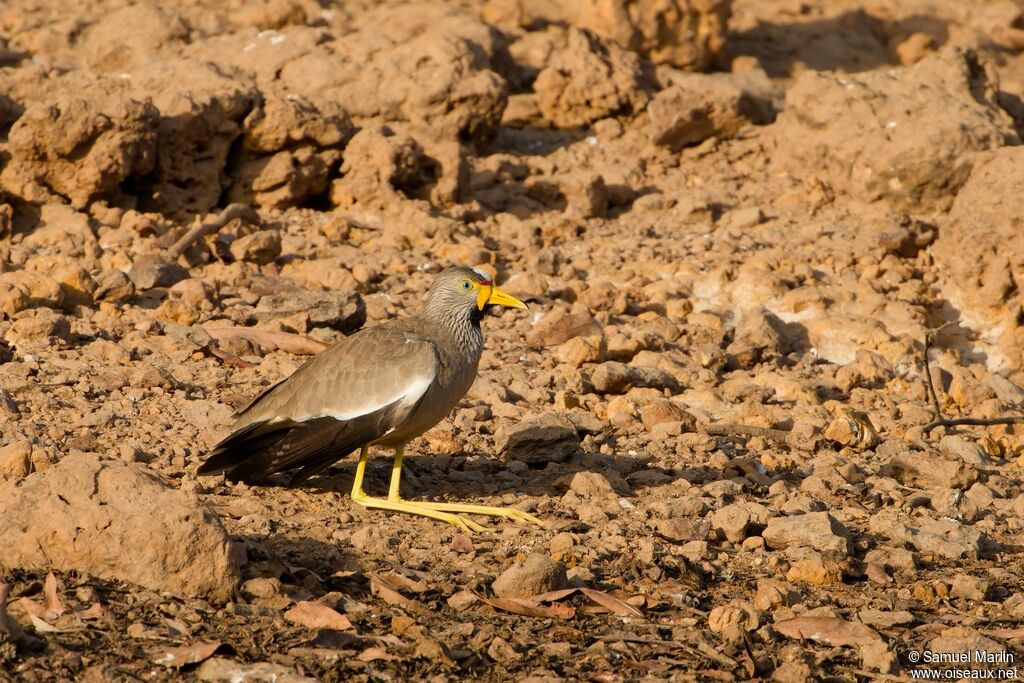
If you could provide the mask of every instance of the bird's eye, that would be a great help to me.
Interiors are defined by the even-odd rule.
[[[468,292],[472,289],[472,283],[468,280],[464,279],[459,282],[459,286],[461,290]]]

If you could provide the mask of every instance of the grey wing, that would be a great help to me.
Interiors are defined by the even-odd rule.
[[[416,405],[436,379],[439,362],[437,351],[431,342],[402,330],[385,327],[368,329],[349,337],[311,359],[290,377],[267,391],[239,414],[235,429],[252,423],[288,420],[298,422],[324,417],[345,421],[369,414],[388,406],[394,406],[393,414],[396,428]]]

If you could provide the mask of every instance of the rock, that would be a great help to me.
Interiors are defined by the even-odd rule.
[[[0,279],[0,312],[9,318],[13,316],[17,313],[29,307],[29,298],[27,293],[23,288],[12,282]]]
[[[763,505],[751,502],[740,502],[724,506],[712,514],[710,519],[712,530],[722,538],[734,543],[739,543],[748,536],[754,535],[767,524],[771,516],[771,512]]]
[[[135,286],[131,279],[124,272],[113,270],[106,270],[101,272],[95,277],[96,287],[93,293],[94,300],[101,301],[118,302],[131,298],[135,293]]]
[[[583,337],[574,337],[566,341],[559,347],[557,352],[559,360],[574,367],[580,367],[586,363],[598,363],[603,360],[607,349],[604,337],[595,335]]]
[[[961,461],[956,461],[938,457],[938,453],[925,455],[918,452],[907,452],[894,455],[879,470],[879,476],[891,477],[905,485],[923,488],[967,489],[978,480],[979,475],[976,468]]]
[[[128,274],[136,289],[143,290],[159,287],[169,287],[190,276],[188,270],[177,263],[154,254],[145,254],[136,258]]]
[[[743,639],[744,633],[756,630],[759,624],[759,613],[750,603],[743,601],[735,601],[729,604],[717,607],[711,610],[708,616],[708,628],[714,633],[721,635],[725,640],[733,642]]]
[[[724,48],[731,5],[728,0],[714,0],[698,3],[680,0],[586,0],[579,2],[572,0],[559,0],[552,2],[532,2],[528,0],[491,0],[484,7],[484,16],[488,21],[504,25],[510,24],[533,32],[537,26],[570,24],[587,28],[627,49],[639,54],[656,64],[665,64],[692,71],[704,71]]]
[[[800,595],[791,585],[784,581],[777,579],[763,579],[758,579],[756,593],[754,599],[754,605],[758,610],[770,611],[780,607],[790,607],[800,602]]]
[[[5,273],[0,276],[0,282],[7,283],[22,290],[25,294],[27,308],[36,308],[40,307],[53,308],[59,308],[64,301],[64,293],[59,282],[55,279],[44,274],[22,270]]]
[[[774,127],[777,143],[776,162],[798,175],[815,174],[826,179],[832,187],[865,201],[885,199],[897,207],[911,209],[946,209],[970,174],[975,152],[1020,142],[1009,115],[997,105],[998,80],[993,69],[981,62],[975,53],[951,46],[909,68],[892,72],[881,71],[841,75],[808,70],[799,75],[786,95],[786,106]]]
[[[786,580],[793,584],[803,583],[814,585],[824,585],[842,583],[843,569],[842,565],[834,560],[816,557],[797,560],[792,563],[786,575]]]
[[[528,343],[533,346],[552,346],[562,344],[572,339],[583,337],[602,337],[603,333],[602,328],[588,311],[575,311],[571,312],[560,309],[550,313],[540,320],[531,331],[528,338]]]
[[[30,442],[22,439],[0,446],[0,480],[19,480],[28,476],[32,469],[32,446]]]
[[[887,629],[899,626],[907,626],[914,622],[917,618],[910,612],[905,610],[895,611],[885,611],[874,609],[860,609],[857,614],[857,619],[863,623],[878,628]]]
[[[965,626],[959,626],[946,629],[928,643],[928,649],[933,653],[955,653],[961,655],[966,652],[973,652],[997,654],[1006,652],[1005,647],[999,642],[983,635],[975,629]]]
[[[650,137],[654,143],[677,151],[687,146],[699,143],[710,137],[727,138],[735,136],[743,126],[752,123],[769,123],[775,118],[771,103],[773,87],[764,71],[736,74],[672,74],[670,86],[657,93],[647,106]]]
[[[762,361],[765,356],[776,355],[782,353],[783,343],[782,338],[773,325],[766,310],[755,309],[746,312],[737,324],[732,341],[727,348],[727,365],[730,369],[751,368]]]
[[[881,443],[881,439],[869,416],[865,412],[853,410],[843,406],[837,413],[825,430],[824,437],[829,440],[844,446],[848,446],[861,450],[869,450]]]
[[[974,559],[983,555],[988,541],[987,537],[979,530],[963,526],[956,521],[948,519],[936,520],[925,518],[919,518],[908,524],[898,513],[880,512],[872,516],[869,522],[869,530],[898,542],[907,544],[922,553],[929,553],[945,559],[954,560],[965,558]]]
[[[696,430],[697,422],[695,417],[682,408],[679,404],[667,399],[657,399],[641,406],[639,410],[640,419],[649,432],[657,425],[670,422],[680,424],[681,431],[692,432]]]
[[[783,550],[792,546],[810,548],[821,551],[835,551],[847,556],[851,555],[853,550],[853,540],[849,531],[830,514],[826,512],[814,512],[790,517],[775,517],[769,520],[762,535],[770,548]]]
[[[256,307],[255,317],[258,322],[283,321],[302,331],[312,328],[325,327],[349,334],[361,328],[366,321],[366,308],[362,296],[354,290],[334,290],[318,292],[305,290],[291,290],[261,297]]]
[[[314,683],[317,679],[301,675],[292,668],[267,662],[253,663],[244,663],[222,657],[214,657],[202,663],[195,672],[196,678],[201,681],[224,683]]]
[[[559,128],[572,128],[586,125],[610,116],[636,114],[643,111],[649,100],[651,87],[636,54],[623,49],[614,43],[603,39],[589,31],[570,28],[567,45],[552,54],[546,67],[538,75],[534,83],[540,109],[545,118]]]
[[[84,97],[71,95],[30,105],[10,129],[7,146],[10,160],[0,174],[0,188],[26,201],[40,204],[64,198],[77,208],[84,208],[94,199],[112,195],[127,178],[152,172],[155,160],[158,114],[152,104],[141,98],[137,100],[119,94]]]
[[[939,488],[933,491],[931,497],[931,507],[941,515],[964,523],[972,523],[979,518],[981,511],[976,503],[962,491],[958,489]]]
[[[272,263],[281,253],[281,239],[278,230],[262,230],[239,238],[233,241],[230,246],[230,251],[233,257],[237,260],[263,264]]]
[[[239,580],[239,562],[235,548],[216,515],[193,494],[169,487],[158,475],[138,465],[103,459],[95,454],[72,452],[51,468],[3,486],[0,501],[0,532],[6,549],[0,559],[3,568],[76,571],[108,579],[131,582],[153,590],[206,598],[222,604],[231,598]],[[40,509],[48,510],[46,515],[37,514]]]
[[[1024,147],[1011,145],[979,158],[955,200],[947,219],[942,224],[939,237],[931,249],[938,267],[947,275],[941,279],[941,293],[962,311],[971,329],[1002,330],[999,335],[983,334],[978,348],[987,355],[986,364],[993,371],[1024,368],[1024,324],[1017,315],[1019,292],[1024,290],[1024,279],[1018,265],[1024,257],[1024,246],[1020,245],[1018,216],[1024,212],[1024,195],[1017,190],[1024,181]]]
[[[25,317],[14,320],[4,336],[6,340],[15,344],[32,340],[57,339],[68,341],[71,333],[71,323],[67,316],[58,314],[46,308],[36,309],[34,317]]]
[[[540,553],[531,553],[524,561],[515,563],[503,572],[493,583],[491,587],[497,597],[515,597],[524,598],[566,588],[568,584],[565,566]]]
[[[865,555],[864,562],[867,564],[875,564],[889,568],[895,571],[912,571],[916,570],[918,565],[916,558],[912,552],[903,548],[896,548],[885,546],[868,551]]]
[[[898,654],[884,642],[880,639],[876,641],[860,645],[860,651],[862,668],[868,671],[877,671],[883,674],[890,675],[898,674],[900,670]]]
[[[530,416],[518,423],[499,428],[495,436],[495,447],[502,455],[505,461],[517,461],[533,464],[562,461],[578,451],[580,443],[576,429],[571,421],[561,416],[549,413]]]
[[[657,519],[653,521],[654,530],[662,537],[674,543],[683,544],[693,541],[700,541],[706,539],[711,528],[710,522],[702,519],[698,520],[690,519],[670,518],[672,519]]]
[[[494,135],[507,101],[507,85],[500,76],[489,68],[488,48],[481,46],[480,35],[490,35],[489,28],[478,23],[473,36],[436,29],[439,19],[436,11],[418,2],[379,9],[375,19],[364,15],[364,28],[327,42],[326,49],[312,50],[282,65],[278,79],[285,91],[313,99],[339,102],[355,121],[374,119],[387,123],[408,122],[424,126],[435,137],[451,140],[483,141]],[[391,37],[381,30],[402,23],[409,28]]]
[[[674,392],[678,391],[680,385],[671,374],[660,368],[627,365],[616,361],[608,361],[598,366],[591,375],[591,381],[598,392],[606,394],[617,394],[624,393],[635,387],[643,388],[668,389]]]
[[[964,574],[957,574],[953,579],[950,594],[954,597],[981,602],[985,600],[992,586],[992,581],[985,578],[972,576]]]

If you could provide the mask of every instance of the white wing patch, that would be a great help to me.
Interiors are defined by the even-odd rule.
[[[378,410],[400,400],[400,408],[411,409],[424,395],[434,380],[434,374],[430,373],[416,378],[394,394],[382,399],[378,397],[371,403],[367,403],[352,410],[344,412],[339,412],[327,410],[315,414],[290,417],[292,419],[300,422],[323,417],[331,417],[341,421],[345,421],[360,417]]]
[[[481,280],[485,282],[491,282],[491,276],[483,270],[476,268],[472,268],[473,271],[480,276]]]

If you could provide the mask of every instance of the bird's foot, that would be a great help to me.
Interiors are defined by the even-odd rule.
[[[364,493],[351,496],[353,502],[364,507],[369,508],[389,510],[422,516],[452,524],[467,533],[482,532],[489,531],[490,529],[460,515],[427,507],[423,503],[407,501],[400,499],[394,500],[372,497]]]
[[[532,523],[541,527],[545,526],[544,522],[536,517],[524,511],[515,508],[458,503],[448,503],[428,501],[407,501],[403,499],[397,499],[403,503],[415,506],[419,509],[423,509],[441,513],[459,513],[501,517],[515,521]]]

